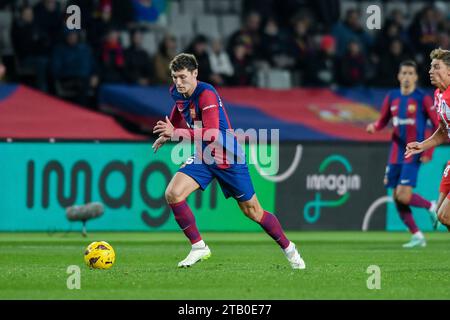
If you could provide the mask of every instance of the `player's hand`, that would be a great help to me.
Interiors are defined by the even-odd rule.
[[[432,160],[431,159],[429,156],[422,156],[420,159],[420,160],[422,163],[426,163]]]
[[[170,139],[164,136],[160,136],[154,143],[152,146],[154,153],[156,153],[159,148]]]
[[[367,125],[366,130],[368,133],[372,134],[376,131],[375,127],[375,124],[373,123],[371,123]]]
[[[174,127],[167,116],[165,118],[165,122],[160,120],[161,121],[158,121],[156,125],[153,129],[153,133],[155,134],[159,134],[160,138],[162,136],[166,137],[170,139],[173,135],[174,129]]]
[[[408,158],[415,154],[416,154],[420,153],[424,151],[423,147],[420,143],[415,141],[416,142],[412,142],[408,143],[406,147],[405,158]]]

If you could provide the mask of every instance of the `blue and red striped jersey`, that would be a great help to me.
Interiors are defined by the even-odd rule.
[[[432,133],[431,130],[427,130],[427,120],[431,120],[433,131],[437,129],[438,125],[438,117],[431,97],[421,90],[417,89],[408,95],[402,95],[400,88],[389,92],[386,96],[383,102],[380,119],[375,124],[376,130],[381,130],[388,124],[391,118],[393,124],[392,143],[389,156],[389,164],[397,164],[419,162],[421,155],[416,155],[407,159],[404,158],[407,143],[415,141],[423,141],[426,137]],[[431,157],[433,150],[431,149],[423,154]]]
[[[175,86],[170,86],[170,92],[175,103],[171,113],[170,120],[174,126],[176,135],[193,140],[196,137],[202,137],[202,152],[213,140],[222,146],[212,152],[216,163],[219,168],[228,168],[232,158],[233,163],[245,163],[245,156],[241,147],[238,142],[233,130],[223,103],[219,95],[213,86],[204,82],[198,81],[195,89],[191,96],[186,98],[178,92]],[[196,152],[200,151],[196,148]]]

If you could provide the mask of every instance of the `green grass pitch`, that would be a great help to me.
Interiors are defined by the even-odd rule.
[[[307,264],[307,270],[292,270],[278,246],[265,233],[203,233],[203,237],[212,250],[212,258],[187,269],[177,269],[177,263],[185,257],[190,247],[182,233],[90,233],[86,239],[75,233],[66,234],[26,233],[0,233],[0,299],[200,299],[438,299],[450,299],[450,235],[443,233],[427,233],[428,244],[427,248],[401,249],[401,244],[409,240],[408,233],[368,232],[287,232],[288,237],[297,244]],[[110,270],[90,270],[83,262],[83,251],[91,241],[107,240],[114,248],[116,253],[116,262]],[[66,282],[69,275],[66,268],[71,265],[78,265],[81,270],[81,289],[68,290]],[[368,275],[367,268],[371,265],[378,265],[381,271],[381,289],[368,290],[367,285]]]

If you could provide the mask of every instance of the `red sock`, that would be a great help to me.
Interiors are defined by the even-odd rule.
[[[266,232],[268,234],[279,244],[282,249],[286,249],[289,245],[290,242],[286,237],[283,231],[278,219],[272,214],[266,211],[264,211],[263,215],[260,222],[259,223]]]
[[[411,233],[413,234],[417,232],[419,230],[414,220],[410,207],[407,205],[402,204],[398,202],[396,202],[396,206],[402,220],[408,228]]]
[[[178,203],[173,204],[169,204],[172,209],[173,213],[174,213],[175,219],[182,230],[191,243],[192,244],[196,243],[202,239],[196,225],[195,218],[193,214],[186,201],[185,200]]]
[[[416,207],[424,208],[429,209],[431,206],[431,202],[425,199],[419,195],[417,194],[412,194],[412,196],[409,205]]]

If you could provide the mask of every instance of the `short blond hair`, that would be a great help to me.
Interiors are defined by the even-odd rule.
[[[437,48],[439,49],[434,49],[430,54],[430,58],[431,60],[435,59],[443,61],[446,66],[449,67],[450,67],[450,50],[445,50],[441,48]]]

